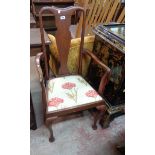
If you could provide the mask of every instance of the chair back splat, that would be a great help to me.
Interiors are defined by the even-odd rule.
[[[43,30],[43,24],[42,15],[45,11],[49,11],[50,13],[54,14],[55,18],[56,28],[57,26],[56,37],[56,41],[59,54],[60,66],[59,71],[59,75],[65,75],[69,74],[69,72],[67,68],[67,63],[70,46],[71,40],[71,33],[69,30],[69,28],[71,24],[71,17],[75,12],[76,11],[81,11],[83,14],[83,19],[81,36],[81,40],[79,57],[78,64],[78,74],[81,74],[82,70],[82,53],[84,41],[84,37],[85,19],[85,12],[83,8],[81,7],[77,7],[73,6],[65,8],[57,8],[53,6],[51,7],[44,7],[40,10],[39,15],[40,29],[42,45],[42,50],[44,55],[45,63],[45,70],[46,78],[49,79],[48,66],[47,55],[45,45],[44,35]]]

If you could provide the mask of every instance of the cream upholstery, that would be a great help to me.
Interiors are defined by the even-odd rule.
[[[77,75],[73,75],[69,76],[61,77],[49,80],[48,85],[48,112],[50,112],[54,111],[68,108],[91,103],[93,102],[102,101],[102,98],[81,76]]]

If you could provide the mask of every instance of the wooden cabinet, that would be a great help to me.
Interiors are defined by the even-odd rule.
[[[64,7],[73,6],[74,4],[74,0],[33,0],[32,3],[32,10],[33,14],[35,17],[37,23],[37,27],[39,27],[39,12],[42,7],[47,6],[53,6],[62,8]],[[50,31],[50,30],[54,30],[56,29],[55,24],[55,19],[53,15],[54,14],[52,14],[48,12],[47,12],[43,14],[43,21],[45,30]]]
[[[36,54],[42,52],[42,48],[41,50],[42,45],[41,40],[40,29],[38,28],[31,28],[30,31],[30,56],[36,56]],[[44,31],[44,36],[46,48],[46,49],[49,53],[49,45],[51,42],[48,37],[47,33]]]

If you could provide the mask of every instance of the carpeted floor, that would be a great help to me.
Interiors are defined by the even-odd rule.
[[[98,129],[96,130],[92,130],[91,126],[93,117],[87,112],[85,112],[83,117],[80,117],[59,122],[60,123],[55,123],[53,126],[53,130],[55,139],[55,143],[49,143],[48,139],[49,137],[49,133],[48,129],[44,126],[42,126],[36,130],[31,130],[30,135],[31,140],[30,141],[31,155],[120,155],[120,152],[116,149],[116,145],[120,143],[124,140],[125,120],[125,116],[123,115],[116,118],[112,121],[108,129],[102,129],[98,124]]]

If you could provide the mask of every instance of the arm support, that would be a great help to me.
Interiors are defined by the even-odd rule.
[[[41,53],[39,53],[37,54],[35,59],[38,73],[39,73],[39,78],[41,84],[43,81],[43,73],[40,65],[40,61],[43,55],[42,51]]]
[[[45,75],[46,74],[43,74],[45,70],[45,69],[41,67],[41,60],[44,61],[43,56],[45,55],[42,53],[38,53],[36,56],[35,60],[37,68],[38,74],[39,72],[39,78],[41,83],[44,79],[45,80],[47,81],[48,80]],[[55,77],[55,75],[50,68],[48,75],[49,73],[49,78],[51,78]]]
[[[42,89],[42,99],[43,103],[42,101],[43,105],[43,111],[45,115],[47,104],[46,105],[47,102],[46,89],[44,81],[44,78],[41,66],[40,65],[42,58],[44,61],[43,57],[43,53],[41,53],[43,52],[39,53],[36,55],[35,62],[36,62],[37,70],[39,74],[39,78]],[[44,118],[45,120],[45,116],[44,114]]]
[[[94,62],[98,64],[104,69],[105,72],[101,79],[98,91],[99,94],[102,95],[104,91],[106,85],[109,81],[111,75],[111,71],[109,67],[102,63],[93,53],[86,49],[83,49],[85,50],[81,53],[89,56],[94,60],[92,61],[96,61]]]

